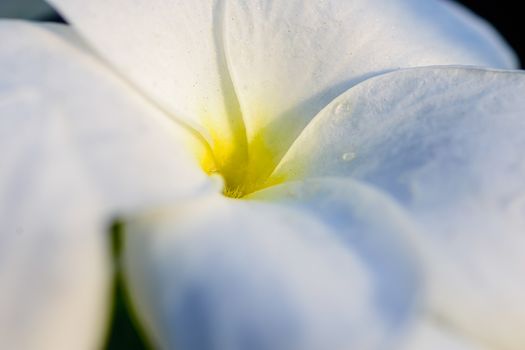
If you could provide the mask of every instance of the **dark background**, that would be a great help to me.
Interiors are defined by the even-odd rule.
[[[525,57],[525,44],[524,40],[525,34],[525,16],[519,8],[521,2],[517,1],[504,0],[492,1],[470,0],[462,0],[458,1],[475,12],[482,17],[493,24],[496,28],[516,51],[520,57],[522,68],[524,67]]]

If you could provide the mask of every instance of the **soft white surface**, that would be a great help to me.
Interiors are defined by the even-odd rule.
[[[408,226],[393,212],[383,218],[383,224],[379,224],[369,211],[362,213],[363,208],[379,211],[391,207],[357,187],[358,197],[341,199],[345,202],[329,214],[336,215],[337,222],[327,215],[317,215],[297,204],[282,202],[239,201],[218,196],[204,197],[180,206],[160,210],[128,221],[125,250],[126,256],[126,273],[134,301],[156,343],[162,348],[232,350],[257,349],[261,350],[374,349],[390,349],[410,321],[413,307],[417,302],[420,282],[414,261],[402,242],[393,241],[394,235],[400,236]],[[389,228],[384,234],[391,244],[376,245],[382,232],[374,230],[378,226]],[[375,238],[367,239],[359,233],[378,233]],[[357,219],[345,221],[343,215],[352,216]],[[362,209],[356,205],[369,200]]]
[[[235,98],[222,48],[221,32],[217,28],[221,15],[213,1],[180,1],[162,0],[130,2],[126,0],[96,1],[68,1],[58,0],[49,2],[55,5],[80,33],[97,49],[101,56],[113,64],[115,68],[162,107],[168,110],[173,118],[186,121],[203,131],[199,126],[205,118],[215,131],[227,135],[239,121]]]
[[[392,318],[392,322],[401,319],[396,329],[399,341],[390,342],[386,348],[390,350],[483,350],[496,349],[487,344],[483,345],[483,341],[475,338],[461,329],[436,316],[435,310],[426,309],[428,293],[419,294],[428,288],[415,285],[413,277],[419,275],[424,282],[432,279],[422,273],[429,259],[427,243],[420,238],[426,234],[424,228],[418,226],[412,219],[411,215],[385,194],[349,178],[326,177],[288,183],[267,189],[254,194],[250,198],[288,205],[308,210],[312,216],[319,217],[336,232],[337,236],[343,239],[343,243],[357,247],[356,253],[373,266],[379,278],[377,282],[387,294],[378,294],[384,314]]]
[[[429,233],[422,238],[426,240],[429,275],[431,279],[431,308],[434,313],[470,336],[498,349],[524,349],[525,341],[522,326],[525,322],[525,235],[525,99],[525,76],[523,72],[452,68],[422,68],[399,71],[371,79],[349,90],[319,114],[298,139],[275,173],[291,178],[314,177],[331,175],[352,177],[381,189],[398,200]]]
[[[382,72],[404,67],[438,64],[464,64],[506,68],[515,67],[515,58],[508,48],[490,28],[469,14],[435,0],[365,0],[287,1],[265,0],[243,1],[183,0],[179,1],[161,0],[140,1],[112,0],[50,0],[95,48],[124,75],[177,118],[188,121],[196,127],[203,122],[226,139],[233,137],[238,144],[248,141],[258,143],[271,150],[273,158],[278,159],[298,133],[314,115],[332,99],[359,81]],[[247,138],[244,137],[243,120],[246,125]]]
[[[413,327],[407,336],[404,344],[398,350],[487,350],[498,349],[496,348],[486,347],[477,343],[470,341],[469,337],[458,332],[445,323],[435,319],[425,317]]]
[[[144,104],[141,99],[91,57],[63,40],[57,33],[66,31],[63,27],[48,28],[12,21],[0,21],[0,77],[0,349],[97,349],[105,333],[109,307],[111,267],[108,261],[107,229],[111,219],[122,211],[137,210],[143,206],[181,199],[206,187],[208,181],[178,141],[179,133],[169,121]]]
[[[358,82],[375,75],[398,68],[441,64],[459,64],[506,68],[515,68],[515,58],[509,49],[489,27],[470,14],[432,0],[335,0],[315,1],[293,0],[264,0],[244,1],[226,1],[225,29],[226,49],[230,63],[231,74],[242,109],[249,141],[263,136],[266,145],[276,151],[277,156],[281,156],[303,127],[330,101]]]
[[[211,186],[178,140],[186,137],[158,111],[91,58],[62,41],[55,32],[9,23],[0,25],[3,52],[0,56],[0,229],[0,348],[95,348],[100,340],[105,317],[108,277],[105,230],[111,216],[174,201],[188,203],[187,198]],[[357,85],[326,108],[303,133],[276,172],[289,176],[352,176],[391,194],[428,234],[415,240],[430,281],[428,310],[466,337],[498,349],[521,350],[525,345],[521,324],[525,324],[524,287],[524,165],[523,78],[522,74],[459,69],[433,68],[395,72]],[[272,134],[265,142],[278,156],[316,113],[336,95],[369,76],[407,66],[451,63],[509,67],[515,61],[489,30],[466,14],[452,10],[460,21],[441,16],[449,10],[432,1],[324,1],[298,9],[304,2],[141,1],[53,0],[100,54],[152,101],[171,114],[196,126],[208,117],[217,132],[226,134],[245,120],[249,140]],[[138,219],[130,225],[128,272],[136,302],[152,335],[161,344],[193,348],[210,345],[214,349],[249,348],[245,342],[254,341],[263,349],[370,348],[378,348],[394,329],[392,314],[401,317],[400,327],[408,323],[413,299],[407,296],[418,289],[408,250],[401,239],[392,256],[380,254],[382,240],[342,242],[339,234],[358,229],[379,234],[398,227],[416,230],[399,208],[369,205],[370,212],[359,212],[366,195],[341,210],[358,221],[345,222],[326,200],[326,208],[313,206],[327,222],[278,205],[234,202],[217,196],[164,210],[159,217]],[[406,273],[407,286],[394,286],[380,275],[391,261],[394,273]],[[377,305],[377,297],[386,295],[389,307],[399,306],[398,314]],[[393,221],[377,222],[386,213]]]

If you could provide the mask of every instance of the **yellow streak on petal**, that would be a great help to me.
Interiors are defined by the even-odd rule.
[[[264,128],[258,128],[258,133],[254,135],[248,144],[244,123],[239,123],[235,121],[243,120],[239,116],[229,117],[229,123],[224,123],[225,117],[206,114],[201,117],[208,132],[212,156],[201,153],[199,159],[204,170],[210,175],[219,173],[224,179],[225,186],[224,193],[227,197],[239,198],[268,186],[266,182],[273,171],[281,155],[276,151],[277,147],[276,140],[269,135]],[[273,180],[272,184],[277,183]]]

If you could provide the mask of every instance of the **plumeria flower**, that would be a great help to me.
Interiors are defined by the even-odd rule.
[[[0,349],[94,349],[101,346],[108,326],[113,268],[108,231],[116,219],[123,224],[122,266],[132,305],[152,345],[165,349],[214,350],[483,349],[514,350],[525,349],[525,78],[510,50],[489,26],[452,2],[426,0],[246,0],[51,0],[52,4],[73,26],[2,20],[0,29]]]

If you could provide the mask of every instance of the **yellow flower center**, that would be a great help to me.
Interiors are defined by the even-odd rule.
[[[224,48],[224,40],[221,36],[222,31],[218,31],[216,39],[220,80],[222,95],[220,101],[213,98],[206,98],[206,106],[202,106],[199,115],[207,137],[203,137],[209,146],[200,158],[201,167],[210,175],[220,174],[224,180],[223,195],[234,198],[241,198],[251,193],[277,183],[281,181],[272,180],[271,185],[268,180],[279,161],[281,156],[278,145],[279,136],[265,125],[267,119],[262,117],[268,116],[263,107],[258,109],[257,115],[243,115],[242,108],[233,83]],[[245,118],[249,118],[250,131],[248,130]],[[252,109],[250,113],[254,113]]]
[[[224,184],[223,195],[233,198],[241,198],[248,194],[274,184],[276,182],[269,183],[268,179],[277,164],[278,160],[277,154],[273,151],[267,139],[262,132],[257,135],[250,141],[247,140],[244,125],[238,125],[229,132],[221,132],[220,128],[210,126],[211,122],[206,124],[209,133],[210,143],[210,147],[209,151],[200,157],[200,163],[205,172],[211,175],[220,174],[224,180]]]

